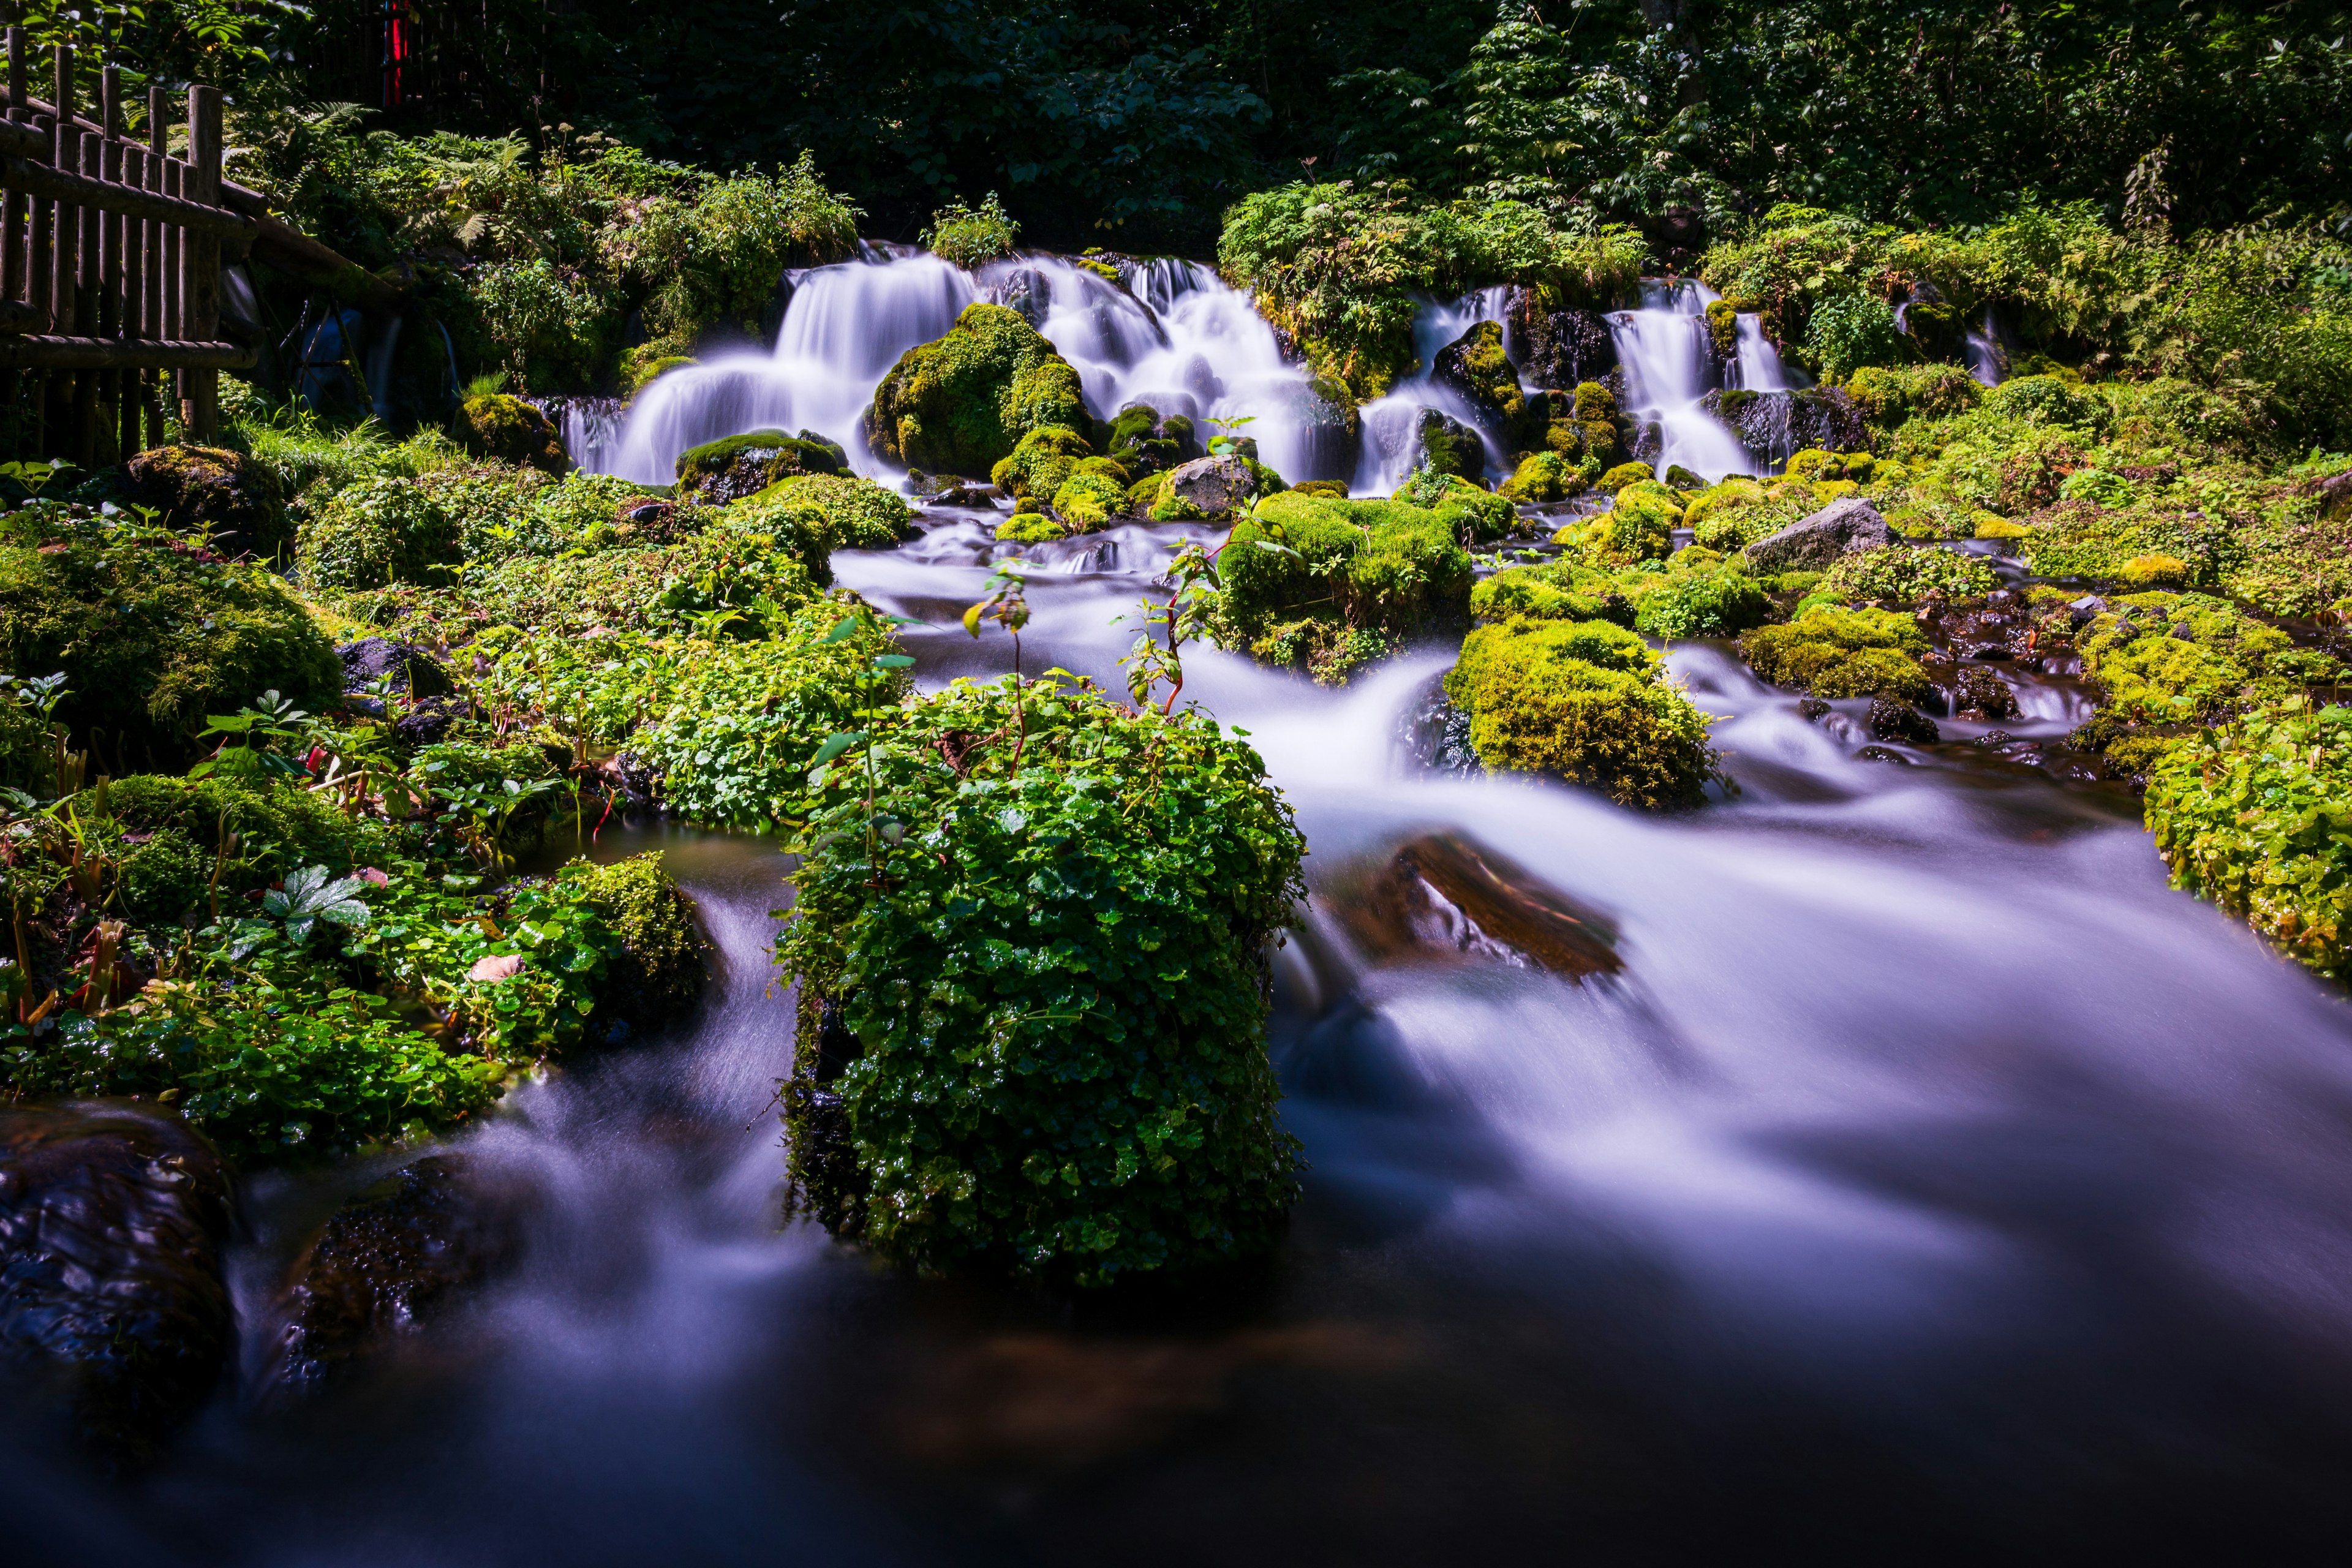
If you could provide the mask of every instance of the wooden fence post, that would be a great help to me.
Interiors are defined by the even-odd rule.
[[[183,194],[187,199],[213,206],[219,203],[222,163],[222,98],[216,88],[199,85],[189,88],[189,170]],[[221,247],[217,237],[191,230],[183,237],[187,257],[186,335],[194,340],[212,342],[218,334]],[[185,423],[192,439],[209,442],[217,438],[217,370],[198,368],[187,376]]]

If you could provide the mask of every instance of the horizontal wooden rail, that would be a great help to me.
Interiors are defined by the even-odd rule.
[[[251,368],[257,361],[257,349],[227,342],[159,342],[47,335],[0,336],[0,368],[68,370],[162,369],[172,370],[221,370]]]
[[[24,157],[46,157],[53,144],[51,135],[27,123],[16,121],[0,121],[0,153]]]
[[[51,324],[48,310],[18,300],[0,300],[0,333],[37,333],[46,331]]]
[[[36,196],[148,221],[171,224],[194,232],[221,237],[240,253],[249,248],[259,226],[253,219],[241,215],[179,198],[63,172],[26,158],[0,158],[0,185]]]

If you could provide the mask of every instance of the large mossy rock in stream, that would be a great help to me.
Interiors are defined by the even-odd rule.
[[[1740,637],[1740,652],[1761,679],[1826,699],[1881,697],[1916,703],[1933,700],[1934,686],[1918,657],[1927,651],[1927,639],[1909,616],[1874,609],[1850,610],[1818,604],[1789,623],[1749,629]]]
[[[1623,965],[1616,951],[1618,928],[1608,916],[1567,895],[1500,853],[1459,834],[1439,833],[1418,836],[1381,853],[1362,858],[1319,879],[1313,901],[1344,933],[1363,961],[1381,965],[1494,963],[1510,967],[1534,967],[1571,978],[1617,973]]]
[[[126,1103],[93,1102],[54,1107],[0,1108],[0,1352],[14,1370],[59,1396],[79,1436],[112,1464],[135,1468],[155,1458],[163,1443],[205,1403],[226,1369],[235,1325],[220,1263],[231,1220],[228,1184],[212,1149],[174,1114]]]
[[[1465,624],[1473,568],[1460,538],[1475,524],[1470,512],[1456,507],[1424,508],[1403,501],[1351,501],[1286,491],[1258,502],[1251,517],[1237,525],[1219,559],[1223,585],[1219,610],[1224,641],[1246,648],[1262,662],[1302,668],[1326,682],[1344,679],[1350,669],[1412,636],[1446,631]]]
[[[1721,777],[1717,753],[1706,739],[1711,720],[1664,679],[1660,658],[1634,633],[1602,620],[1542,621],[1517,618],[1474,630],[1444,682],[1447,697],[1468,716],[1469,740],[1480,762],[1491,771],[1541,773],[1597,790],[1620,805],[1653,809],[1688,808],[1704,803],[1706,785]]]
[[[130,500],[157,511],[163,522],[208,543],[213,550],[226,556],[250,555],[272,563],[293,543],[282,488],[274,471],[240,452],[178,444],[156,447],[134,455],[124,465]]]
[[[184,766],[208,714],[235,713],[268,689],[313,712],[331,701],[342,684],[333,646],[283,584],[257,565],[219,563],[101,528],[68,523],[43,540],[22,538],[0,546],[0,667],[23,678],[65,673],[67,689],[55,716],[81,737],[103,731],[102,760],[125,772],[150,761]]]
[[[808,850],[779,962],[801,982],[801,1044],[785,1102],[797,1205],[888,1258],[926,1272],[977,1271],[1083,1286],[1251,1257],[1271,1245],[1292,1198],[1297,1148],[1275,1116],[1278,1088],[1265,1051],[1267,946],[1291,920],[1304,843],[1255,752],[1199,711],[1139,712],[1086,688],[1006,679],[985,687],[961,682],[891,712],[879,748],[827,772],[810,805]],[[869,816],[867,766],[890,815]]]
[[[1085,434],[1093,428],[1077,373],[1024,319],[1006,307],[977,303],[965,308],[948,335],[908,351],[879,384],[864,422],[871,449],[886,460],[909,468],[971,475],[988,473],[1029,430],[1056,426]]]
[[[686,450],[676,460],[677,495],[682,500],[719,505],[750,497],[784,480],[802,475],[840,476],[846,471],[846,457],[841,446],[806,429],[796,437],[776,430],[763,430],[730,437]]]
[[[617,1019],[640,1031],[675,1023],[690,1012],[707,984],[713,948],[697,923],[694,903],[664,870],[659,853],[650,853],[606,864],[584,866],[573,873],[586,885],[590,904],[621,947],[609,960],[595,995],[598,1017]]]
[[[290,1271],[284,1299],[285,1328],[273,1376],[285,1393],[336,1381],[384,1356],[455,1309],[514,1263],[520,1252],[522,1193],[518,1184],[461,1152],[420,1158],[353,1195],[329,1218],[302,1251]]]
[[[1519,369],[1505,353],[1503,327],[1493,321],[1479,321],[1435,354],[1432,379],[1454,390],[1486,416],[1503,441],[1506,453],[1516,453],[1540,446],[1545,423],[1542,405],[1531,403],[1521,387]]]

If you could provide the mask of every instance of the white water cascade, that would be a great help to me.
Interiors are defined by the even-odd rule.
[[[1361,406],[1361,450],[1349,482],[1355,495],[1387,496],[1400,485],[1419,459],[1419,425],[1423,409],[1434,409],[1479,432],[1491,472],[1508,473],[1511,459],[1494,432],[1486,427],[1480,411],[1456,390],[1433,376],[1436,354],[1480,321],[1504,322],[1510,289],[1498,287],[1476,291],[1452,301],[1425,301],[1414,322],[1417,369],[1385,395]]]
[[[1354,458],[1344,427],[1315,404],[1304,368],[1286,363],[1273,332],[1243,296],[1195,264],[1161,259],[1137,267],[1125,288],[1061,257],[1028,256],[990,264],[974,274],[933,257],[868,251],[858,259],[799,274],[772,353],[740,352],[667,373],[642,390],[616,428],[568,430],[582,466],[651,485],[671,480],[678,454],[698,444],[761,428],[811,429],[842,445],[857,471],[887,479],[896,472],[866,449],[860,424],[878,383],[905,351],[944,335],[966,305],[993,300],[1020,310],[1078,371],[1091,408],[1105,418],[1137,402],[1197,420],[1248,418],[1263,460],[1289,479],[1347,476]]]
[[[1702,400],[1719,382],[1705,311],[1718,297],[1697,281],[1643,281],[1641,307],[1612,315],[1611,321],[1624,381],[1623,410],[1638,423],[1656,426],[1661,442],[1654,462],[1660,474],[1678,464],[1709,479],[1759,471],[1757,460],[1729,428],[1703,406]],[[1726,379],[1748,391],[1785,391],[1788,384],[1780,361],[1752,316],[1741,318],[1738,353]]]

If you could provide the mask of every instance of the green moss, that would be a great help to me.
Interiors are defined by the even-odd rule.
[[[115,531],[76,526],[47,545],[0,544],[0,668],[29,677],[63,671],[68,681],[56,717],[83,738],[99,730],[98,765],[138,766],[149,756],[168,763],[185,760],[192,739],[211,713],[235,713],[269,689],[314,711],[341,691],[341,667],[331,644],[284,584],[257,566],[210,563]]]
[[[1345,480],[1308,480],[1290,487],[1291,489],[1301,495],[1344,500],[1349,499],[1349,488]]]
[[[1645,462],[1633,461],[1621,464],[1608,469],[1601,477],[1594,487],[1601,492],[1613,496],[1629,486],[1654,480],[1657,477],[1652,466]]]
[[[1097,531],[1124,513],[1127,503],[1125,484],[1109,473],[1080,471],[1074,474],[1055,491],[1051,508],[1077,533]]]
[[[711,949],[697,925],[693,903],[665,871],[659,853],[649,853],[606,864],[569,867],[562,875],[583,884],[589,903],[621,946],[608,964],[596,998],[599,1012],[618,1016],[641,1028],[676,1022],[698,1001],[707,979]]]
[[[1591,545],[1602,558],[1621,563],[1664,559],[1673,551],[1672,531],[1681,524],[1683,513],[1671,490],[1653,481],[1637,481],[1618,491],[1612,508],[1585,530]]]
[[[998,525],[994,535],[998,540],[1027,544],[1044,543],[1069,537],[1069,526],[1049,514],[1041,512],[1017,513]]]
[[[907,352],[878,385],[865,426],[870,445],[885,460],[929,471],[974,474],[988,472],[1026,432],[1053,425],[1081,432],[1091,426],[1076,372],[1018,313],[1000,306],[975,304],[966,308],[946,337]]]
[[[2290,700],[2252,711],[2231,724],[2192,734],[2169,749],[2148,772],[2146,819],[2177,885],[2244,919],[2261,935],[2306,967],[2339,982],[2352,981],[2352,710]]]
[[[991,191],[977,209],[960,201],[952,202],[934,213],[931,223],[919,238],[924,247],[959,268],[969,269],[1014,252],[1021,226],[1005,211],[996,192]]]
[[[722,438],[682,452],[676,462],[677,493],[683,499],[721,503],[749,497],[785,479],[802,475],[841,476],[846,472],[845,458],[841,447],[808,430],[794,437],[777,430],[763,430]]]
[[[1011,451],[989,469],[991,482],[1015,498],[1034,497],[1041,501],[1048,501],[1094,451],[1090,442],[1077,431],[1064,426],[1047,426],[1024,432]]]
[[[1857,370],[1846,386],[1848,394],[1869,424],[1890,431],[1915,416],[1942,418],[1974,408],[1982,396],[1983,388],[1963,367],[1947,363],[1905,366],[1873,366]]]
[[[135,774],[109,781],[105,811],[100,813],[94,787],[75,797],[75,809],[84,821],[108,820],[124,835],[152,834],[150,844],[170,840],[191,847],[203,860],[204,878],[209,880],[223,830],[236,836],[236,855],[225,868],[224,891],[236,895],[268,885],[303,865],[324,865],[339,876],[395,858],[400,853],[395,830],[379,819],[347,816],[330,800],[295,784],[249,784],[218,776],[196,781],[175,775]],[[184,911],[184,905],[149,912],[167,922]],[[169,889],[168,864],[158,864],[157,885]]]
[[[1347,627],[1402,638],[1461,624],[1466,616],[1472,569],[1451,515],[1396,501],[1341,501],[1286,492],[1259,501],[1251,519],[1237,525],[1219,559],[1223,585],[1220,609],[1244,646],[1255,645],[1279,624],[1307,617],[1333,620]],[[1280,551],[1259,548],[1261,541],[1284,546]]]
[[[1521,458],[1512,476],[1502,484],[1500,493],[1511,500],[1538,503],[1559,502],[1583,491],[1588,486],[1580,473],[1560,454],[1548,450],[1530,454]]]
[[[1927,649],[1926,638],[1909,618],[1885,610],[1844,610],[1819,605],[1786,625],[1757,627],[1741,636],[1740,651],[1760,679],[1826,698],[1884,696],[1915,703],[1930,700],[1933,687],[1916,656]]]
[[[394,583],[430,582],[460,558],[460,521],[429,492],[414,482],[386,478],[365,480],[337,494],[320,512],[305,521],[299,535],[296,572],[304,585],[315,588],[379,588]]]
[[[1392,499],[1436,511],[1449,519],[1465,546],[1492,542],[1508,536],[1518,528],[1518,517],[1508,498],[1485,489],[1459,477],[1423,468],[1410,476]]]
[[[656,353],[639,358],[633,355],[625,356],[624,384],[632,397],[657,379],[669,372],[693,366],[700,363],[691,355],[670,353]]]
[[[1564,561],[1504,569],[1475,584],[1469,605],[1473,615],[1480,621],[1504,620],[1520,616],[1542,619],[1604,619],[1631,629],[1638,611],[1613,577],[1575,561]]]
[[[1010,680],[982,689],[962,682],[891,712],[880,784],[908,831],[884,838],[868,834],[863,769],[833,769],[814,804],[795,910],[778,958],[802,984],[802,1049],[785,1100],[800,1203],[889,1259],[924,1270],[1013,1273],[1089,1288],[1137,1274],[1246,1258],[1271,1247],[1292,1194],[1297,1147],[1276,1120],[1278,1089],[1265,1046],[1266,948],[1293,915],[1303,842],[1255,754],[1195,710],[1166,718],[1050,681],[1023,688],[1016,715]]]
[[[1866,601],[1898,606],[1913,605],[1932,593],[1954,601],[1981,597],[1998,586],[1998,577],[1982,560],[1943,548],[1898,546],[1851,552],[1833,563],[1821,587],[1842,599]]]
[[[2051,374],[2017,376],[1985,393],[1982,403],[1989,412],[2041,425],[2064,425],[2095,430],[2105,425],[2110,411],[2095,392]]]
[[[1434,363],[1435,377],[1453,385],[1496,423],[1507,451],[1525,449],[1540,442],[1543,421],[1541,408],[1532,407],[1521,388],[1518,370],[1507,356],[1502,326],[1493,321],[1475,322],[1461,337],[1440,351]]]
[[[142,926],[167,926],[201,914],[209,886],[215,858],[182,831],[168,828],[158,831],[127,856],[121,867],[120,899],[124,914],[132,921]]]
[[[527,465],[551,474],[561,474],[570,467],[559,433],[542,413],[520,398],[498,393],[468,398],[450,419],[450,434],[473,455],[515,465]]]
[[[1706,739],[1709,721],[1678,689],[1662,683],[1658,657],[1635,635],[1603,621],[1511,621],[1471,632],[1445,683],[1448,697],[1468,715],[1472,747],[1490,770],[1545,773],[1599,790],[1621,805],[1657,809],[1696,806],[1717,771],[1717,757]]]
[[[2298,697],[2309,687],[2342,678],[2343,667],[2329,655],[2298,647],[2287,633],[2249,616],[2223,600],[2194,594],[2147,593],[2127,596],[2084,627],[2074,639],[2086,673],[2105,692],[2104,737],[2122,732],[2118,726],[2178,724],[2217,717],[2239,709]]]
[[[1707,304],[1705,314],[1713,348],[1717,358],[1728,362],[1736,359],[1738,354],[1738,311],[1730,301],[1719,299]]]
[[[1719,563],[1690,563],[1668,573],[1664,583],[1636,598],[1636,627],[1641,633],[1664,640],[1731,637],[1770,622],[1778,614],[1769,595],[1736,561]],[[1688,548],[1677,553],[1674,564],[1681,564],[1682,557],[1708,552]]]
[[[136,454],[124,465],[131,500],[157,511],[165,524],[209,542],[215,550],[228,555],[247,554],[274,563],[292,542],[292,530],[278,477],[268,466],[232,450],[183,445],[161,447]]]
[[[808,474],[782,479],[724,514],[731,527],[756,528],[756,508],[782,503],[794,509],[813,510],[823,521],[823,546],[828,551],[840,549],[885,550],[905,542],[917,533],[908,504],[894,491],[867,479],[851,475]],[[821,581],[830,581],[829,571],[817,574]]]

